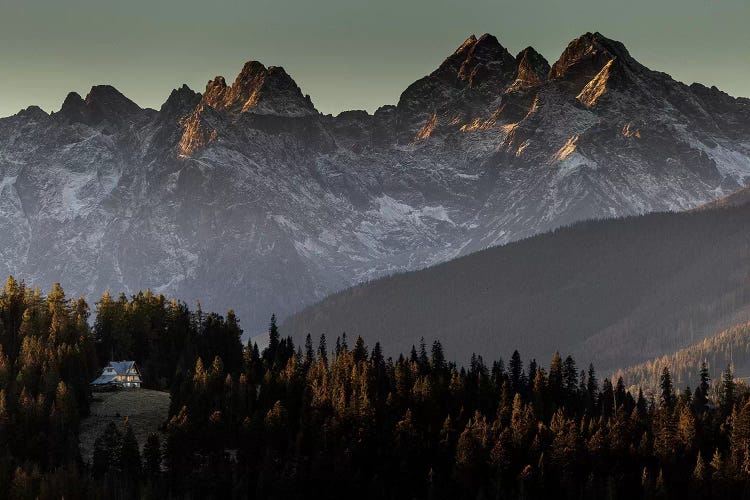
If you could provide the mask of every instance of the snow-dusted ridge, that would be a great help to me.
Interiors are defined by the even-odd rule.
[[[0,274],[11,273],[46,286],[57,280],[95,300],[105,290],[132,292],[148,287],[171,296],[202,300],[203,308],[236,310],[250,333],[260,330],[273,311],[283,316],[335,290],[388,273],[425,266],[582,219],[691,208],[737,190],[750,179],[750,102],[698,85],[687,86],[638,64],[621,44],[590,32],[572,42],[552,67],[530,47],[514,58],[493,36],[470,37],[432,73],[406,88],[397,106],[385,106],[372,115],[360,111],[321,116],[284,69],[248,62],[230,86],[220,76],[210,81],[203,95],[184,87],[174,91],[159,111],[143,110],[110,86],[96,86],[88,96],[69,95],[59,112],[49,115],[34,106],[0,123]]]

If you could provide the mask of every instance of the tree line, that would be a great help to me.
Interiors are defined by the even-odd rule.
[[[731,365],[746,374],[750,366],[750,323],[741,323],[708,338],[670,354],[655,358],[640,364],[616,371],[614,377],[623,377],[627,385],[631,385],[651,389],[657,388],[661,374],[664,368],[668,368],[676,384],[683,386],[688,385],[695,387],[699,380],[699,370],[705,362],[712,376],[717,378],[721,376],[721,372],[727,365]]]

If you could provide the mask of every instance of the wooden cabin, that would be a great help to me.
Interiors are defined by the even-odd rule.
[[[103,370],[100,376],[91,383],[93,389],[99,389],[104,390],[108,389],[131,388],[140,388],[142,382],[140,373],[134,361],[111,361]]]

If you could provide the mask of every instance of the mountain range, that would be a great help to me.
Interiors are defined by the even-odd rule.
[[[515,241],[581,220],[690,209],[733,192],[750,181],[750,102],[698,84],[685,85],[634,60],[622,43],[589,32],[571,42],[552,66],[530,46],[514,56],[491,35],[471,36],[429,74],[406,88],[396,105],[382,106],[374,114],[349,110],[336,116],[321,114],[284,69],[249,61],[231,84],[216,76],[200,94],[184,86],[173,91],[159,110],[143,109],[109,85],[94,86],[85,98],[70,92],[59,111],[49,114],[34,106],[0,121],[0,270],[43,285],[59,281],[95,300],[106,289],[131,292],[148,287],[173,297],[203,298],[205,308],[236,310],[247,333],[260,332],[273,311],[284,317],[339,289],[396,272],[419,269],[496,245]]]

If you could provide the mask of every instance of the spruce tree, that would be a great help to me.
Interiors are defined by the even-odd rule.
[[[556,404],[560,404],[563,393],[563,382],[562,359],[558,351],[554,353],[550,366],[550,369],[548,377],[548,383],[553,402]]]
[[[674,405],[674,389],[668,367],[664,366],[660,379],[660,404],[665,407],[671,409]]]
[[[429,368],[429,359],[427,353],[425,340],[423,336],[421,336],[419,344],[419,357],[418,361],[422,370],[425,370]]]
[[[280,334],[278,330],[276,316],[272,314],[268,330],[268,346],[263,352],[262,356],[267,366],[272,366],[276,360],[280,344]]]
[[[370,358],[373,363],[375,367],[382,367],[383,363],[384,363],[384,359],[380,342],[376,342],[371,353],[371,358]]]
[[[727,365],[726,369],[722,374],[722,380],[720,389],[721,403],[722,410],[726,416],[729,414],[735,402],[735,383],[731,365]]]
[[[445,358],[442,345],[439,340],[435,340],[432,345],[431,352],[431,356],[430,363],[432,370],[439,373],[443,371],[445,367]]]
[[[132,481],[136,481],[141,471],[142,466],[139,447],[128,419],[126,418],[124,426],[124,431],[119,448],[118,459],[118,464],[120,469],[126,477],[130,478]]]
[[[161,445],[158,435],[152,432],[148,437],[144,446],[143,453],[144,457],[144,471],[148,477],[152,478],[158,476],[161,471],[162,456]]]
[[[368,356],[368,350],[361,336],[358,335],[355,340],[355,345],[352,354],[355,362],[361,362],[367,360]]]
[[[509,362],[508,369],[510,380],[511,388],[514,393],[520,392],[522,391],[523,365],[519,352],[515,350],[512,355]]]
[[[314,360],[314,353],[312,339],[310,334],[308,333],[305,339],[305,356],[304,361],[306,366],[309,366]]]
[[[696,389],[693,398],[693,406],[697,412],[702,413],[706,410],[706,406],[708,402],[708,397],[710,386],[710,380],[708,368],[706,363],[704,360],[701,364],[700,375],[700,381],[699,385]]]
[[[318,352],[319,357],[323,360],[326,365],[328,364],[328,354],[326,338],[325,334],[321,334],[319,341]]]
[[[697,456],[696,463],[691,476],[691,484],[696,487],[702,487],[706,478],[706,465],[703,459],[700,450]]]

